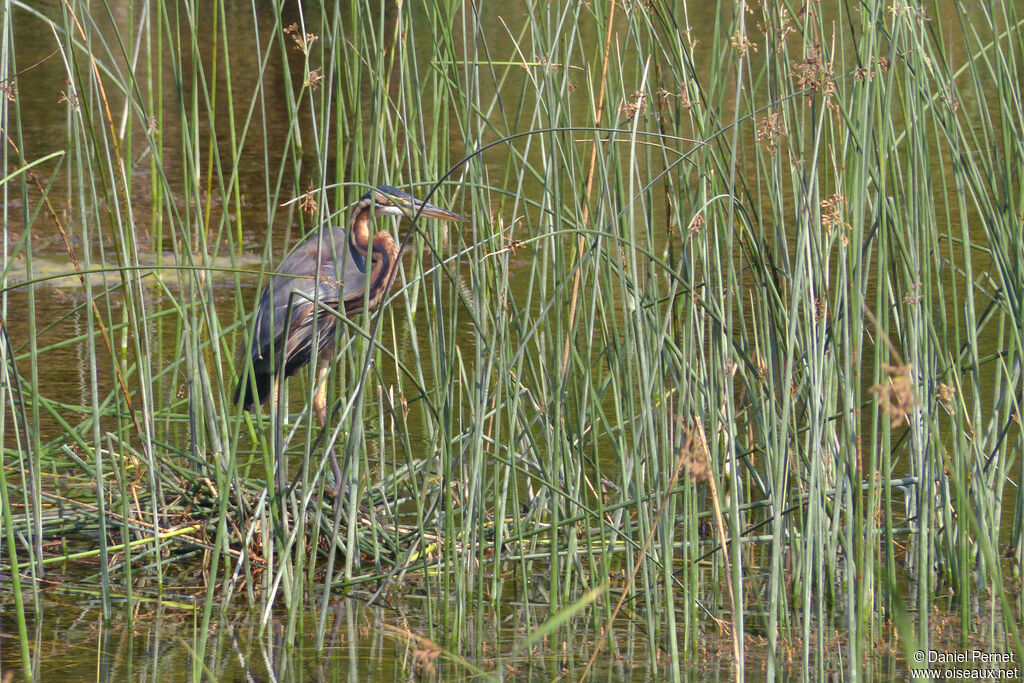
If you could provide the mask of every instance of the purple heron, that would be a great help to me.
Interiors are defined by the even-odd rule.
[[[399,246],[389,231],[370,232],[371,217],[390,215],[416,220],[423,217],[454,221],[466,220],[457,214],[420,200],[396,188],[382,185],[365,194],[355,205],[349,227],[325,227],[305,241],[280,263],[268,285],[261,293],[253,321],[249,353],[253,370],[245,364],[234,394],[235,401],[249,411],[273,398],[276,403],[280,379],[290,377],[317,356],[316,388],[313,405],[322,428],[327,425],[326,375],[330,367],[337,334],[337,316],[328,307],[347,316],[377,309],[394,282],[399,261]]]

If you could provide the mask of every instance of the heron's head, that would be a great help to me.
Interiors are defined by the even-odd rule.
[[[412,219],[421,217],[436,218],[452,221],[465,221],[466,219],[460,215],[429,203],[424,202],[401,190],[387,185],[381,185],[369,192],[361,198],[360,203],[367,202],[373,202],[375,215],[393,215]]]

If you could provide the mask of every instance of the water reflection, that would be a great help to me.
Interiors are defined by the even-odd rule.
[[[390,607],[371,606],[352,598],[335,599],[327,608],[325,638],[319,647],[314,634],[319,615],[311,610],[292,620],[276,616],[264,629],[247,609],[231,609],[214,621],[205,636],[195,632],[201,622],[202,599],[196,599],[193,610],[146,601],[116,606],[109,623],[103,623],[101,606],[93,601],[42,601],[39,613],[29,614],[33,667],[37,680],[79,680],[156,682],[193,679],[224,681],[387,681],[432,678],[443,680],[491,679],[516,680],[554,680],[585,666],[590,634],[582,633],[556,643],[545,642],[517,656],[508,655],[526,622],[543,616],[544,608],[524,606],[518,618],[501,620],[483,615],[471,617],[464,626],[471,644],[462,650],[476,655],[453,655],[439,639],[438,623],[432,628],[423,620],[423,606],[409,602]],[[608,657],[601,660],[589,681],[649,680],[658,673],[647,664],[642,634],[622,632]],[[5,647],[0,652],[0,669],[9,673],[20,669],[17,648]],[[728,676],[730,667],[705,663],[699,667],[703,681]],[[16,634],[8,609],[2,618],[3,633]]]
[[[278,614],[264,628],[247,608],[231,608],[214,620],[206,634],[196,633],[202,621],[202,599],[189,600],[195,607],[171,606],[147,600],[115,606],[110,623],[103,623],[101,608],[95,600],[41,601],[41,611],[28,617],[35,680],[136,681],[140,683],[192,680],[231,682],[304,682],[430,680],[496,680],[519,681],[574,679],[586,664],[596,633],[584,627],[594,621],[579,622],[564,639],[546,640],[525,653],[509,655],[528,624],[544,617],[543,606],[520,606],[515,617],[498,618],[475,614],[463,624],[469,642],[460,650],[471,655],[454,655],[438,635],[452,625],[426,623],[424,605],[411,601],[389,607],[371,606],[352,598],[336,598],[327,608],[325,638],[318,647],[315,636],[319,615],[314,611],[299,612],[294,620]],[[586,680],[596,681],[655,680],[673,675],[663,664],[651,665],[644,630],[629,625],[612,633],[613,641]],[[728,636],[712,632],[701,638],[700,652],[679,673],[685,680],[734,681]],[[873,680],[899,680],[907,669],[896,652],[878,653],[868,668]],[[762,671],[767,653],[765,640],[750,635],[747,646],[747,675]],[[5,672],[4,682],[21,669],[17,647],[0,647],[0,670]],[[0,622],[7,644],[16,632],[7,603]],[[781,672],[782,680],[801,679],[799,661],[790,661]],[[841,641],[827,644],[838,666]],[[956,648],[945,636],[935,646]]]

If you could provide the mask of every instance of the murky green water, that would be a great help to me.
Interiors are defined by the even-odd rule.
[[[497,648],[508,649],[511,637],[528,629],[527,614],[533,619],[543,616],[544,607],[522,605],[523,621],[501,624],[484,616],[471,618],[465,623],[478,656],[468,660],[448,655],[441,645],[423,640],[425,598],[411,593],[390,606],[368,607],[357,599],[339,599],[327,608],[328,638],[320,647],[312,634],[318,615],[311,609],[300,622],[298,637],[286,636],[283,618],[272,619],[267,629],[260,629],[253,614],[239,610],[214,623],[202,664],[207,681],[386,681],[438,677],[444,680],[469,678],[480,671],[503,676],[508,680],[554,680],[583,667],[579,654],[585,643],[543,644],[520,656],[494,659]],[[41,658],[40,680],[158,681],[182,680],[191,675],[195,657],[197,611],[174,605],[174,596],[168,596],[168,605],[141,603],[131,609],[119,602],[109,624],[103,621],[101,607],[88,597],[67,595],[66,599],[42,602],[44,610],[32,619],[40,626],[29,634]],[[622,648],[595,669],[594,680],[651,680],[657,675],[647,662],[641,632],[625,631],[614,635],[622,640]],[[728,668],[713,664],[701,667],[708,680],[728,677]],[[17,670],[16,654],[4,646],[3,670]]]

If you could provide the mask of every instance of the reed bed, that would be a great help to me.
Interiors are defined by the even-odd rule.
[[[1023,19],[1014,3],[616,3],[231,3],[215,0],[11,2],[4,3],[0,63],[4,177],[0,435],[4,628],[18,630],[1,663],[29,680],[45,673],[39,630],[52,587],[85,591],[107,625],[148,604],[193,624],[178,669],[199,681],[234,672],[238,628],[269,648],[259,661],[284,679],[302,669],[288,651],[335,652],[360,610],[409,671],[442,678],[536,673],[616,678],[635,669],[677,681],[721,658],[727,675],[866,678],[918,667],[914,652],[967,646],[1024,657],[1021,635],[1021,431],[1024,253]],[[321,431],[310,408],[312,375],[293,377],[280,415],[243,413],[231,400],[255,298],[291,245],[320,225],[341,222],[365,188],[387,182],[471,217],[464,226],[378,222],[406,245],[402,277],[380,311],[345,320],[329,387],[331,422]],[[327,448],[344,462],[344,495],[334,498]]]

